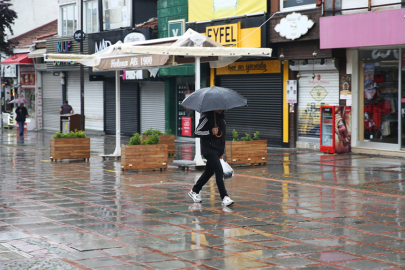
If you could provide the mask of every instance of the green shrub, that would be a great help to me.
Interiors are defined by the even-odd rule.
[[[150,136],[149,137],[149,138],[143,141],[142,144],[147,145],[149,145],[158,144],[160,139],[159,138],[159,134],[155,133],[157,134],[154,134]]]
[[[61,132],[57,132],[53,134],[53,138],[57,139],[64,138],[86,138],[86,135],[84,131],[77,131],[77,128],[74,132],[72,131],[68,133],[62,134]]]
[[[173,130],[170,129],[166,130],[166,135],[172,135],[172,131]]]
[[[259,131],[256,131],[254,134],[253,140],[260,140],[259,135]]]
[[[233,129],[232,133],[233,141],[238,141],[239,137],[239,136],[235,129]]]
[[[150,136],[155,134],[160,135],[164,135],[164,133],[159,130],[156,129],[156,130],[152,128],[149,129],[142,133],[143,136]]]
[[[134,133],[132,137],[131,137],[129,142],[128,145],[140,145],[142,143],[140,134],[139,133],[135,133],[135,135]]]
[[[253,140],[250,134],[245,133],[245,137],[241,137],[242,141],[252,141]]]

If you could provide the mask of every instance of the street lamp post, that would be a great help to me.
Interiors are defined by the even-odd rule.
[[[84,68],[83,64],[80,64],[80,93],[81,113],[81,125],[82,131],[85,131],[85,124],[84,105]],[[84,37],[83,24],[83,0],[80,0],[80,29],[82,33],[80,41],[80,54],[83,54],[83,41]]]

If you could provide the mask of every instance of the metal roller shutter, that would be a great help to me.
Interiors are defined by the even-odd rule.
[[[124,135],[130,136],[134,133],[139,132],[139,91],[137,82],[123,82],[121,79],[121,87],[120,91],[121,95],[121,134]],[[104,91],[105,95],[105,118],[104,122],[105,126],[105,134],[116,134],[116,114],[115,112],[116,108],[115,104],[116,100],[115,93],[115,80],[106,80],[104,85],[105,89]]]
[[[268,74],[264,75],[227,76],[219,76],[219,82],[221,87],[233,89],[248,99],[248,107],[235,108],[225,112],[227,124],[227,129],[226,140],[232,140],[232,130],[235,129],[239,134],[239,138],[243,137],[247,133],[253,136],[256,131],[259,131],[259,137],[268,141],[268,145],[280,146],[282,143],[282,131],[283,125],[282,116],[283,110],[282,105],[283,95],[282,78],[281,74]]]
[[[84,77],[84,87],[85,121],[85,129],[103,131],[104,129],[104,112],[103,103],[104,105],[103,96],[103,81],[89,81],[89,75],[87,70],[85,70]],[[69,103],[77,114],[81,114],[80,97],[80,72],[69,72],[67,78],[67,98]]]
[[[42,75],[43,97],[42,96],[43,116],[43,129],[52,130],[60,130],[60,116],[59,111],[62,104],[62,89],[61,80],[59,76],[53,76],[53,74],[48,72],[43,72]]]
[[[320,133],[320,105],[339,105],[339,76],[338,72],[324,72],[315,71],[315,77],[313,80],[312,76],[313,72],[300,72],[301,74],[298,85],[298,135],[301,137],[311,137],[319,139]]]
[[[164,82],[141,82],[141,103],[141,132],[143,132],[150,128],[157,129],[163,132],[165,131],[165,89]]]

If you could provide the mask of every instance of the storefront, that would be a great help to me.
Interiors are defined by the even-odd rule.
[[[18,104],[9,103],[11,100],[19,98],[23,98],[29,101],[25,106],[30,117],[26,119],[27,126],[27,130],[32,130],[36,129],[36,108],[35,97],[36,93],[35,88],[36,79],[35,74],[35,70],[32,59],[28,58],[28,54],[17,54],[1,62],[2,68],[2,99],[1,103],[3,112],[7,112],[12,114]]]
[[[53,62],[47,62],[47,72],[42,72],[43,94],[42,102],[43,108],[43,128],[50,130],[60,130],[60,123],[59,110],[65,98],[73,108],[75,114],[81,114],[80,79],[80,65],[74,62],[61,62],[55,61]],[[104,121],[103,82],[95,81],[90,80],[90,74],[86,67],[84,75],[84,103],[85,129],[88,130],[104,131]],[[69,37],[62,38],[53,38],[47,40],[47,53],[80,53],[80,43]],[[83,46],[84,53],[88,54],[88,39],[85,39]]]
[[[402,23],[405,13],[405,9],[391,10],[322,18],[321,23],[321,46],[325,48],[347,48],[347,72],[351,77],[352,115],[352,146],[355,151],[365,151],[361,149],[404,150],[405,144],[405,118],[405,92],[403,85],[405,65],[404,52],[405,37],[397,34],[404,31]],[[362,29],[374,29],[373,36],[367,36]],[[357,25],[350,33],[342,30],[349,25]],[[384,18],[388,17],[393,19],[389,22]]]
[[[121,88],[120,92],[121,96],[121,134],[130,136],[135,133],[144,131],[150,128],[162,130],[162,133],[165,129],[164,122],[165,117],[164,112],[165,108],[164,83],[159,81],[159,79],[151,78],[149,71],[145,70],[120,70],[121,78]],[[107,134],[116,134],[116,102],[115,71],[95,72],[90,69],[89,75],[93,84],[104,84],[103,89],[104,94],[97,97],[104,106],[104,132]],[[95,53],[119,41],[126,43],[129,42],[149,40],[152,34],[150,28],[144,28],[135,31],[131,29],[119,30],[89,34],[89,54]]]
[[[283,75],[280,61],[276,60],[265,60],[263,61],[239,61],[222,68],[217,69],[215,79],[216,85],[227,88],[233,89],[248,99],[248,106],[233,109],[225,112],[227,121],[227,140],[232,140],[232,130],[236,130],[242,138],[247,133],[252,136],[257,131],[259,131],[259,137],[268,141],[268,145],[275,146],[283,146]]]

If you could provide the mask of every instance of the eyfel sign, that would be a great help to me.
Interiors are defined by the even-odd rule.
[[[240,26],[240,22],[238,23],[225,25],[206,27],[206,36],[214,40],[222,45],[232,45],[236,43],[239,39]]]

